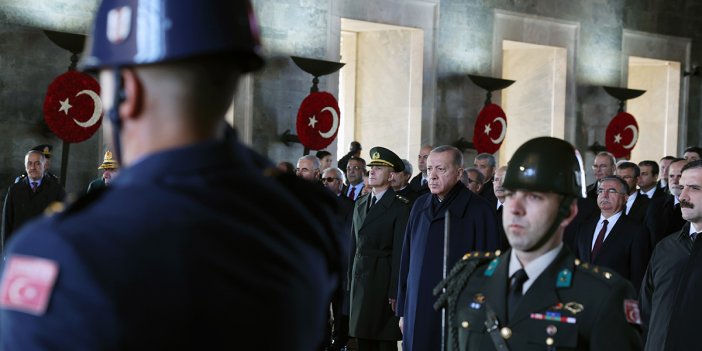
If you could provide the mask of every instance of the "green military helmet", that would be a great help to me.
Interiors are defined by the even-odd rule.
[[[571,144],[563,140],[551,137],[540,137],[529,140],[518,148],[509,162],[503,183],[504,188],[512,190],[522,189],[527,190],[558,193],[563,195],[584,198],[586,194],[583,164],[580,154]]]

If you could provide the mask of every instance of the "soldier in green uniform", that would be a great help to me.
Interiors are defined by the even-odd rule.
[[[116,176],[119,171],[119,163],[113,159],[112,152],[108,150],[105,153],[104,158],[102,164],[98,168],[98,170],[102,170],[103,172],[102,176],[90,182],[86,192],[89,193],[96,191],[107,186],[112,180],[112,178]]]
[[[400,260],[405,229],[410,210],[409,200],[395,193],[389,183],[391,172],[403,172],[404,164],[396,154],[386,148],[376,147],[370,150],[371,162],[368,183],[372,188],[371,192],[358,198],[356,202],[352,221],[350,261],[349,267],[350,299],[349,335],[357,338],[359,351],[380,351],[397,350],[397,342],[402,336],[398,325],[399,319],[395,314]]]
[[[642,346],[639,330],[640,321],[635,291],[630,283],[608,269],[580,263],[562,242],[564,229],[578,213],[576,198],[585,196],[582,162],[576,150],[568,143],[560,139],[543,137],[529,140],[517,150],[509,163],[503,184],[507,191],[503,214],[504,228],[512,249],[506,252],[467,253],[452,270],[447,278],[435,290],[435,294],[444,289],[434,308],[447,307],[447,350],[619,350],[639,350]]]

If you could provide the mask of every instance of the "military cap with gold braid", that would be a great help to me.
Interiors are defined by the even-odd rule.
[[[395,153],[388,149],[383,147],[378,146],[372,148],[370,151],[371,162],[367,166],[385,166],[393,168],[393,171],[400,172],[404,170],[404,164],[400,158]]]
[[[54,148],[50,145],[46,144],[42,144],[34,147],[30,150],[41,152],[44,156],[46,158],[51,158],[52,154],[52,149]]]
[[[115,160],[113,160],[113,157],[111,152],[110,151],[106,151],[104,156],[104,160],[103,163],[97,168],[100,169],[113,170],[119,168],[119,163]]]

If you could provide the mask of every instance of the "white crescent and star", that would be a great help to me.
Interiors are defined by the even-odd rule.
[[[492,129],[490,125],[492,123],[497,122],[501,125],[501,129],[500,134],[497,139],[492,139],[491,137],[490,141],[495,144],[501,144],[504,139],[506,135],[506,120],[502,117],[497,117],[490,123],[486,124],[484,130],[484,134],[488,135],[489,137],[489,133],[493,130]]]
[[[632,133],[632,139],[630,143],[622,146],[625,149],[630,149],[634,147],[638,139],[638,131],[635,125],[628,125],[623,129],[625,130],[630,129]],[[614,142],[620,145],[622,141],[622,137],[621,133],[617,133],[614,137]]]
[[[77,97],[81,95],[88,95],[93,101],[94,108],[91,117],[88,121],[84,122],[79,121],[73,118],[74,122],[79,126],[84,128],[88,128],[93,126],[100,120],[102,108],[100,99],[98,95],[92,90],[86,89],[87,90],[82,90],[75,95]],[[68,115],[69,110],[73,107],[70,103],[69,97],[64,100],[60,100],[59,102],[61,106],[59,109],[59,112],[64,112],[65,115]]]
[[[321,137],[327,139],[331,138],[337,130],[339,123],[339,117],[337,111],[332,107],[328,106],[323,109],[318,113],[321,113],[327,111],[331,113],[332,119],[332,124],[329,130],[325,132],[319,131],[318,132]],[[318,122],[315,115],[308,118],[308,122],[309,120],[308,126],[314,128]]]
[[[628,125],[623,129],[625,130],[629,129],[631,130],[633,135],[632,138],[631,142],[627,145],[622,146],[626,149],[630,149],[633,148],[636,143],[638,139],[638,132],[637,128],[633,125]]]

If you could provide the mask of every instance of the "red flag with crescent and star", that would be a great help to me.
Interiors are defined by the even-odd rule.
[[[606,140],[605,145],[608,151],[618,158],[629,158],[632,150],[635,146],[638,140],[639,128],[634,116],[625,112],[619,112],[610,122],[606,130]]]
[[[296,129],[299,140],[306,147],[312,150],[322,150],[334,141],[337,134],[340,122],[340,110],[336,99],[332,94],[325,92],[311,92],[302,102],[299,108],[296,123]]]
[[[479,114],[474,127],[473,143],[478,153],[486,153],[493,154],[499,149],[504,140],[507,129],[507,124],[505,112],[496,104],[491,103],[484,106]]]
[[[97,81],[89,75],[74,71],[69,71],[59,76],[50,83],[47,91],[43,108],[45,122],[54,134],[66,142],[73,143],[81,142],[91,137],[101,125],[103,113],[100,97],[100,87]]]

